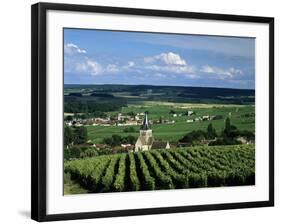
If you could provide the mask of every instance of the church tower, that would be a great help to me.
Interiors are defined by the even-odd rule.
[[[149,127],[148,115],[146,111],[145,114],[144,118],[143,123],[140,128],[140,134],[135,145],[135,151],[146,151],[151,149],[154,139],[152,134],[152,130]]]

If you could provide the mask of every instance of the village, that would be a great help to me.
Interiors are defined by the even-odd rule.
[[[146,151],[152,149],[166,148],[166,149],[190,146],[194,144],[200,144],[207,145],[215,143],[218,139],[216,134],[208,138],[201,136],[206,134],[202,131],[191,133],[193,136],[184,139],[184,137],[178,141],[170,141],[158,139],[153,136],[151,127],[155,124],[157,125],[174,124],[177,122],[184,122],[188,125],[194,122],[204,122],[223,119],[223,115],[209,115],[209,114],[197,116],[195,111],[189,110],[183,113],[177,113],[172,110],[168,112],[166,117],[172,118],[170,119],[162,119],[162,116],[158,119],[151,119],[148,121],[148,112],[133,113],[135,112],[120,113],[120,112],[115,115],[91,118],[72,117],[65,120],[65,126],[76,128],[83,128],[87,126],[118,127],[125,127],[119,131],[123,132],[131,133],[125,137],[120,133],[104,138],[102,142],[96,142],[91,139],[89,139],[84,143],[85,147],[92,147],[98,150],[106,150],[106,152],[109,148],[112,153],[116,152],[129,152]],[[235,139],[243,144],[252,144],[253,140],[247,140],[244,136],[240,136]],[[139,132],[139,137],[137,138],[136,132]],[[231,112],[227,115],[231,116]]]
[[[89,125],[96,126],[137,126],[141,125],[145,115],[144,111],[140,113],[133,114],[124,114],[120,113],[119,112],[117,116],[108,116],[105,118],[99,117],[87,118],[83,119],[78,117],[72,116],[71,115],[71,119],[69,119],[64,121],[65,125],[77,127]],[[203,121],[217,120],[222,119],[222,116],[217,115],[213,115],[211,116],[207,114],[208,115],[199,116],[191,119],[191,118],[186,120],[186,123],[200,122]],[[150,120],[150,124],[173,124],[177,122],[173,119],[162,119],[160,116],[160,119],[152,120]],[[178,113],[172,112],[171,115],[172,118],[181,117],[183,116],[190,117],[196,114],[195,113],[194,111],[189,110],[185,113]]]

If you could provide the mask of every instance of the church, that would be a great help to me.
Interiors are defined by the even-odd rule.
[[[146,151],[155,148],[154,146],[158,145],[159,146],[158,142],[155,141],[153,136],[152,131],[149,127],[148,114],[149,113],[145,112],[143,123],[140,128],[140,133],[138,138],[136,142],[134,151],[136,152],[141,151]],[[164,148],[169,149],[170,147],[169,141],[168,143],[167,141],[166,146],[158,147],[160,148]]]

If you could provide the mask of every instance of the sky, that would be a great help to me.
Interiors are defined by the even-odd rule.
[[[249,89],[255,89],[255,38],[250,38],[178,34],[133,32],[111,31],[86,29],[64,29],[64,84],[115,84],[148,85],[191,86],[228,88]]]

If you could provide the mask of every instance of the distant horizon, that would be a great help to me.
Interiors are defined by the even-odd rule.
[[[189,34],[153,33],[126,31],[118,31],[87,29],[80,29],[64,28],[64,81],[69,84],[81,83],[82,84],[98,84],[102,83],[134,85],[187,86],[217,88],[240,89],[255,89],[255,39],[250,37],[213,36]]]
[[[237,88],[220,87],[206,86],[190,86],[172,85],[161,85],[143,84],[108,84],[110,83],[106,84],[87,84],[69,83],[64,83],[64,85],[69,85],[86,86],[95,86],[108,85],[115,86],[113,85],[128,86],[144,86],[161,87],[178,87],[195,88],[209,88],[222,89],[226,89],[243,90],[250,90],[255,91],[255,89]]]

